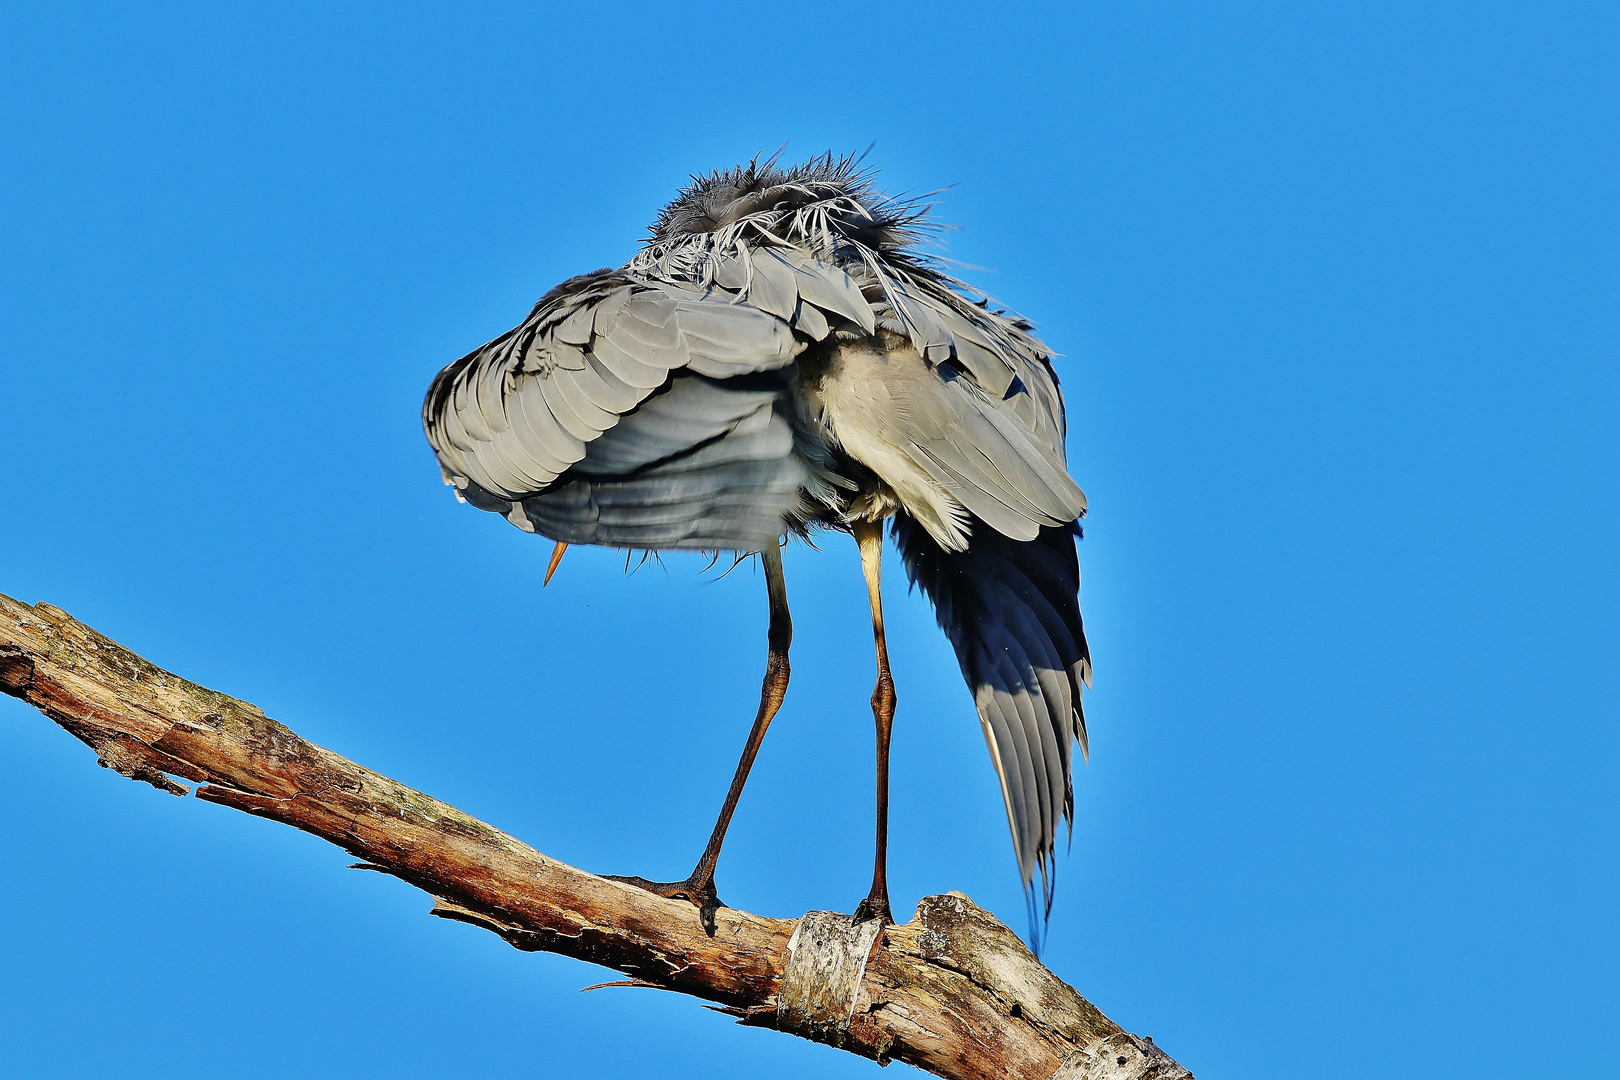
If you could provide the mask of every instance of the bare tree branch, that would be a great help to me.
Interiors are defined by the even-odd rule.
[[[1013,932],[959,893],[924,898],[912,922],[882,930],[823,912],[785,921],[722,908],[713,937],[705,933],[692,906],[603,879],[553,860],[479,820],[300,738],[257,708],[165,672],[49,605],[28,606],[0,594],[0,689],[36,707],[96,752],[101,765],[179,796],[189,792],[174,776],[200,783],[197,797],[297,827],[340,846],[364,860],[358,866],[394,875],[438,898],[432,913],[490,929],[519,949],[555,952],[612,968],[631,977],[627,984],[680,991],[713,1002],[745,1024],[789,1031],[879,1061],[902,1060],[952,1080],[1178,1078],[1191,1076],[1150,1042],[1128,1034],[1038,962]]]

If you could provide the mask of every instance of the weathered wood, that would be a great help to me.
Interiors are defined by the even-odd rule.
[[[857,923],[847,914],[813,910],[800,918],[788,946],[788,957],[778,990],[776,1007],[778,1028],[817,1041],[842,1047],[852,1022],[866,967],[883,927],[876,918]]]
[[[301,828],[361,857],[358,866],[395,875],[437,898],[432,914],[487,928],[520,949],[557,952],[632,975],[632,983],[678,990],[718,1004],[745,1024],[792,1031],[884,1063],[899,1059],[953,1080],[1070,1077],[1170,1079],[1189,1075],[1150,1043],[1129,1035],[1038,962],[1014,933],[959,893],[924,898],[912,922],[886,928],[878,938],[809,930],[801,946],[812,951],[846,948],[850,956],[803,955],[784,992],[790,942],[799,921],[768,918],[722,907],[712,937],[704,932],[694,908],[565,865],[442,802],[307,742],[251,704],[197,686],[155,666],[47,604],[30,606],[0,595],[0,690],[32,704],[95,751],[101,765],[176,795],[189,792],[174,776],[199,783],[197,797]],[[847,986],[798,984],[814,968],[829,980],[858,978],[851,1012]],[[849,957],[866,956],[864,971]]]

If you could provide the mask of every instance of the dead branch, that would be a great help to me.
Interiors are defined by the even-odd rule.
[[[715,1003],[745,1024],[789,1031],[883,1063],[898,1059],[953,1080],[1182,1078],[1191,1076],[1148,1040],[1129,1035],[1037,961],[1014,933],[958,892],[924,898],[912,922],[875,933],[875,924],[850,927],[848,917],[815,912],[796,920],[772,919],[723,907],[713,937],[703,931],[694,908],[566,866],[454,808],[308,742],[252,705],[195,685],[155,666],[48,604],[28,606],[0,594],[0,689],[33,705],[96,752],[101,765],[179,796],[189,791],[173,777],[199,782],[198,797],[303,829],[363,859],[360,866],[394,875],[438,899],[431,913],[489,929],[519,949],[555,952],[615,969],[631,977],[628,983],[677,990]]]

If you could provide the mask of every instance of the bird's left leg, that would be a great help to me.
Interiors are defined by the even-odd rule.
[[[873,881],[869,894],[857,907],[854,916],[856,922],[877,918],[887,925],[893,922],[886,880],[886,857],[888,822],[889,756],[892,725],[897,700],[887,652],[880,592],[880,573],[883,537],[881,522],[857,521],[852,528],[858,543],[872,616],[877,665],[877,681],[870,701],[876,725],[877,755],[876,840]]]
[[[760,553],[765,573],[769,605],[768,655],[759,708],[729,789],[705,850],[688,878],[678,882],[654,882],[638,877],[606,876],[671,899],[685,899],[699,909],[700,922],[711,937],[716,933],[715,912],[722,905],[714,884],[714,873],[725,836],[765,733],[784,700],[790,673],[788,656],[792,635],[780,547],[774,545]]]

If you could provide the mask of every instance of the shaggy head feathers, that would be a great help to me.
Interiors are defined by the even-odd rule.
[[[931,228],[926,219],[927,204],[895,198],[875,189],[875,170],[861,167],[864,154],[836,158],[829,152],[790,167],[778,167],[776,157],[696,177],[659,214],[646,243],[648,247],[667,250],[689,244],[726,249],[740,240],[770,243],[772,239],[809,248],[824,256],[853,255],[851,248],[891,258],[921,241]]]

